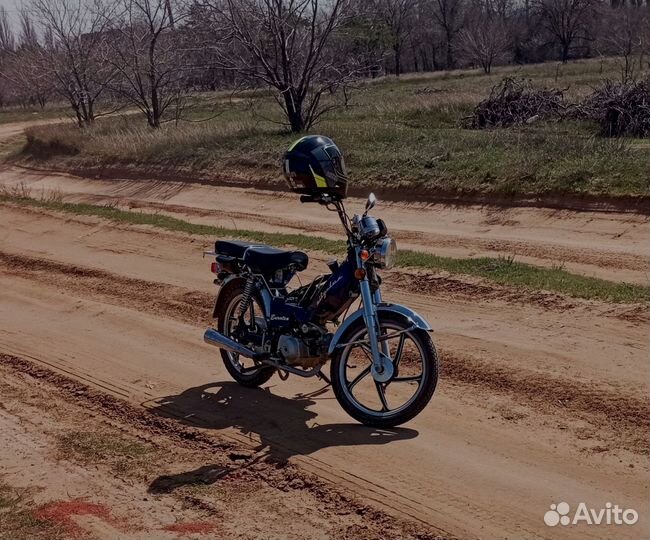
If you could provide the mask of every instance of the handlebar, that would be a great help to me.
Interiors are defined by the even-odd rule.
[[[325,194],[321,194],[317,195],[300,195],[300,203],[317,203],[323,205],[327,205],[340,202],[340,199],[331,195]]]
[[[334,205],[343,226],[347,234],[349,239],[353,236],[352,230],[351,230],[348,217],[343,206],[342,199],[328,194],[311,195],[303,194],[299,199],[301,203],[317,203],[324,206]]]

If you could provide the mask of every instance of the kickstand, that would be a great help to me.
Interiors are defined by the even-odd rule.
[[[317,375],[319,379],[320,379],[326,382],[328,384],[326,385],[331,385],[331,380],[321,371],[319,371]]]

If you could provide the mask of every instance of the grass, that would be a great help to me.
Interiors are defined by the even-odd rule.
[[[0,108],[0,124],[14,123],[19,122],[43,120],[48,120],[65,117],[71,117],[71,112],[69,107],[61,103],[52,103],[43,108],[33,106],[23,107],[18,106],[12,107],[6,107]]]
[[[27,497],[27,490],[20,490],[0,481],[0,540],[55,540],[63,537],[63,531],[55,524],[38,518],[34,515],[32,502]]]
[[[474,70],[407,75],[400,79],[388,77],[362,84],[354,94],[351,106],[333,111],[314,131],[331,135],[345,151],[354,187],[432,193],[520,195],[650,196],[650,153],[637,139],[611,140],[597,137],[597,125],[580,121],[542,122],[507,129],[475,131],[459,128],[459,121],[504,75],[532,78],[535,84],[568,88],[568,98],[579,99],[605,78],[619,78],[619,67],[615,59],[498,68],[488,77]],[[294,138],[275,123],[281,119],[271,97],[260,91],[230,102],[221,94],[196,95],[190,117],[195,120],[220,112],[213,121],[168,125],[159,130],[150,130],[137,114],[99,120],[93,129],[81,130],[72,125],[31,127],[26,144],[13,157],[32,164],[87,173],[126,174],[266,183],[281,183],[279,156]]]
[[[398,253],[397,266],[403,268],[413,268],[436,272],[445,271],[450,273],[481,277],[498,284],[534,291],[544,290],[578,298],[601,300],[618,303],[629,303],[644,302],[650,299],[650,287],[616,282],[573,274],[561,268],[545,268],[519,262],[509,258],[493,258],[459,259],[410,250],[403,250]],[[345,254],[345,242],[298,234],[274,233],[232,229],[192,223],[165,215],[128,211],[109,206],[100,206],[81,203],[68,203],[57,200],[38,200],[19,194],[0,194],[0,202],[10,202],[74,214],[98,217],[121,223],[152,226],[164,230],[217,238],[234,238],[282,246],[291,246],[306,250],[317,250],[335,255]]]
[[[113,433],[83,432],[70,432],[61,434],[57,437],[57,449],[60,458],[79,461],[85,464],[92,463],[108,463],[115,473],[123,473],[142,468],[150,457],[153,450],[149,447],[139,442],[122,438]]]

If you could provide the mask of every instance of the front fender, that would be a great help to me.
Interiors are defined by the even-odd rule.
[[[426,320],[416,312],[405,306],[396,304],[382,303],[377,305],[377,310],[378,314],[385,313],[392,313],[404,318],[409,323],[420,329],[427,331],[432,331],[432,328]],[[346,332],[358,319],[363,317],[363,310],[360,309],[345,319],[335,333],[330,343],[327,355],[331,355]]]

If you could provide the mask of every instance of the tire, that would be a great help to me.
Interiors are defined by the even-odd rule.
[[[228,372],[237,383],[245,387],[254,388],[262,385],[269,381],[275,372],[275,368],[268,366],[261,366],[256,370],[249,373],[243,373],[238,370],[234,362],[235,355],[224,350],[220,350],[221,357]],[[232,305],[238,303],[244,292],[243,287],[234,287],[224,291],[224,297],[221,298],[215,314],[217,319],[217,330],[225,335],[229,335],[226,325],[226,320],[230,310],[237,308]],[[259,308],[262,304],[259,296],[254,296],[253,300]]]
[[[403,405],[394,410],[388,412],[370,411],[360,403],[348,387],[346,371],[351,348],[349,347],[338,349],[332,359],[331,370],[331,377],[333,389],[336,397],[343,409],[354,419],[367,426],[379,428],[391,428],[405,423],[417,416],[426,406],[430,401],[435,391],[438,381],[439,365],[437,352],[428,331],[416,329],[409,332],[406,339],[412,340],[420,353],[422,368],[421,381],[414,395]],[[380,313],[380,327],[386,331],[388,326],[396,330],[409,328],[410,324],[401,316],[388,313]],[[360,335],[366,331],[365,321],[361,318],[352,325],[341,339],[342,343],[358,340]],[[397,372],[386,385],[385,389],[394,381],[399,379]],[[369,372],[368,376],[372,382],[372,376]]]

